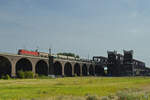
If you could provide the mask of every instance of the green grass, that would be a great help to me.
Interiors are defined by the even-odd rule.
[[[84,96],[88,94],[94,94],[100,96],[106,96],[108,95],[117,93],[118,91],[122,91],[128,89],[142,89],[145,87],[150,87],[150,78],[148,77],[121,77],[117,78],[113,77],[76,77],[72,78],[67,78],[47,79],[24,79],[0,80],[0,100],[18,100],[22,98],[49,98],[61,95],[68,96],[76,96],[76,97],[80,96]]]

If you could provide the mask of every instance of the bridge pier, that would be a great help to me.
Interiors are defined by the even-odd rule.
[[[75,63],[71,63],[72,69],[72,76],[75,76],[74,69],[74,67]]]
[[[54,75],[54,57],[53,56],[49,56],[48,65],[48,74],[50,75]]]
[[[89,69],[90,65],[89,64],[85,65],[87,66],[87,76],[89,76]]]
[[[94,76],[96,76],[95,70],[95,66],[93,66],[94,70]]]
[[[65,62],[61,62],[62,66],[62,76],[65,76],[64,70],[65,64]]]
[[[32,71],[35,75],[36,71],[35,70],[36,65],[37,64],[32,62]]]
[[[80,76],[82,76],[82,65],[84,64],[80,63]]]
[[[12,64],[11,73],[11,77],[16,77],[16,70],[15,66],[16,68],[16,63],[14,62],[10,63]]]

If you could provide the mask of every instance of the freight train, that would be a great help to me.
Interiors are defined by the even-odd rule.
[[[49,57],[49,53],[41,52],[34,51],[30,51],[22,49],[19,49],[18,51],[18,55],[24,55],[29,56],[42,57],[48,58]],[[76,57],[61,55],[53,54],[50,56],[53,56],[55,58],[65,59],[74,60],[86,62],[90,62],[92,60],[85,59],[81,58],[83,59],[79,58],[76,58]]]

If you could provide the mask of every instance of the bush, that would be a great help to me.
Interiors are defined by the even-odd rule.
[[[98,100],[98,97],[95,95],[88,95],[86,99],[87,100]]]
[[[117,100],[125,100],[128,95],[127,94],[127,93],[119,91],[117,94],[117,95],[119,99]]]
[[[22,70],[18,71],[17,76],[17,77],[22,79],[25,78],[24,72]]]
[[[102,99],[100,100],[112,100],[114,99],[109,99],[109,97],[105,96],[100,98]]]
[[[17,75],[18,74],[17,76],[19,76],[17,77],[22,79],[27,78],[34,78],[34,73],[32,71],[28,71],[22,72],[24,71],[18,71]]]
[[[34,78],[34,73],[31,71],[27,71],[25,72],[24,73],[24,77],[27,78]]]
[[[39,75],[38,74],[38,79],[52,79],[54,77],[51,76]]]
[[[35,73],[34,78],[39,78],[39,76],[40,75],[36,74]]]
[[[7,74],[6,73],[5,79],[10,79],[10,76]]]
[[[8,79],[6,80],[10,79],[10,77],[7,73],[6,75],[4,75],[3,74],[2,79]]]
[[[76,74],[73,76],[78,77],[78,75]]]
[[[117,93],[118,99],[119,100],[140,100],[140,97],[138,95],[131,93],[133,92],[129,92],[125,91],[127,92],[119,92]],[[144,100],[143,98],[142,100]]]

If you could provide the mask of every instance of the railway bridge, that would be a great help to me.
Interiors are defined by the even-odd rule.
[[[40,75],[48,75],[65,76],[87,76],[91,75],[92,76],[99,75],[103,75],[104,73],[104,69],[102,65],[97,64],[93,61],[89,61],[85,62],[86,61],[81,61],[65,59],[55,58],[51,61],[49,63],[49,59],[44,57],[40,57],[30,56],[21,55],[5,53],[0,53],[0,77],[7,74],[11,76],[11,77],[15,77],[17,76],[17,72],[21,70],[24,71],[31,71]]]

